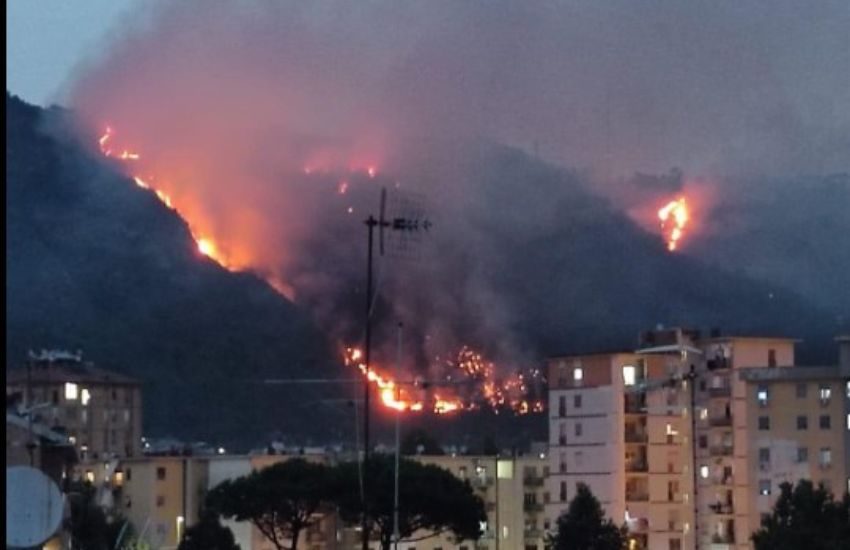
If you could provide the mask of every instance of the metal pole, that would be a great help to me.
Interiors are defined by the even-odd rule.
[[[394,545],[395,550],[397,550],[400,537],[399,528],[399,473],[400,451],[400,426],[401,410],[397,408],[395,423],[395,473],[394,496],[394,527],[393,531]],[[402,356],[402,333],[403,323],[399,322],[398,327],[397,356],[395,379],[399,381]],[[400,401],[400,386],[397,385],[397,395],[396,399]]]
[[[365,222],[368,228],[367,282],[366,297],[366,319],[364,351],[367,375],[364,379],[364,448],[362,520],[361,524],[362,534],[362,550],[368,550],[369,540],[368,517],[368,482],[370,425],[369,421],[370,407],[370,384],[368,378],[368,373],[371,366],[370,360],[371,336],[372,276],[373,244],[373,237],[374,229],[378,222],[371,214]]]
[[[27,361],[26,406],[25,409],[27,411],[28,425],[28,439],[27,446],[29,457],[30,467],[35,467],[35,460],[34,455],[36,446],[33,433],[33,413],[34,409],[32,401],[33,401],[32,374],[32,360]]]

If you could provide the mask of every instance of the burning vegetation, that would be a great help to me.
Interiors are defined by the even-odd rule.
[[[658,210],[658,215],[661,225],[661,229],[667,243],[668,250],[672,252],[677,250],[680,242],[685,233],[685,229],[690,219],[689,206],[683,196],[669,202]]]
[[[389,409],[406,412],[431,412],[440,416],[456,412],[489,409],[496,413],[509,412],[519,415],[544,411],[545,380],[542,372],[536,368],[523,372],[519,371],[507,376],[501,376],[495,364],[467,346],[462,346],[457,355],[444,359],[437,356],[427,370],[435,375],[433,379],[418,377],[408,380],[394,380],[385,374],[380,374],[374,366],[366,368],[360,348],[349,347],[344,350],[344,362],[346,366],[355,367],[375,386],[382,405]],[[201,223],[191,215],[192,210],[177,203],[170,194],[157,186],[156,176],[139,175],[141,155],[129,149],[113,149],[115,131],[108,125],[98,140],[100,152],[105,156],[124,162],[128,172],[137,186],[154,194],[161,203],[175,212],[186,222],[198,252],[230,271],[238,271],[252,267],[232,260],[210,233],[200,229]],[[280,293],[292,299],[290,286],[269,275],[266,281]],[[339,195],[346,195],[350,183],[344,179],[339,181],[335,191]],[[364,170],[370,180],[378,174],[375,166],[369,166]],[[309,176],[315,171],[312,167],[304,167],[304,173]],[[353,207],[348,206],[347,213],[353,213]]]

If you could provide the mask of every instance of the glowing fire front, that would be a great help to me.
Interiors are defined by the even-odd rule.
[[[684,234],[690,218],[689,207],[684,197],[680,197],[671,201],[658,210],[658,217],[661,222],[661,228],[667,242],[668,251],[676,251]]]
[[[346,348],[344,357],[346,366],[356,366],[377,389],[381,402],[385,407],[400,411],[430,411],[439,415],[488,408],[497,413],[506,410],[516,414],[525,414],[545,411],[544,401],[539,396],[543,394],[542,385],[546,383],[540,370],[534,369],[527,373],[518,373],[503,379],[496,378],[496,365],[484,360],[481,355],[464,346],[455,358],[434,365],[431,371],[441,371],[435,380],[428,381],[417,379],[405,382],[393,380],[377,373],[374,368],[366,368],[361,350],[354,348]]]
[[[189,229],[198,251],[228,270],[234,270],[237,268],[230,264],[211,238],[200,235],[197,229],[179,210],[174,204],[170,195],[153,185],[154,177],[143,178],[138,175],[133,175],[132,179],[138,187],[153,192],[160,202],[170,209],[175,211],[189,224]],[[116,155],[111,146],[114,136],[114,130],[108,125],[98,140],[100,152],[105,156],[124,161],[138,161],[142,157],[138,153],[125,149]]]

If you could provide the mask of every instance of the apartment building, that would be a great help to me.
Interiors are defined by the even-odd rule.
[[[424,455],[408,457],[424,464],[436,465],[449,471],[460,479],[469,481],[476,493],[483,499],[488,520],[482,527],[483,535],[476,545],[475,541],[455,542],[448,536],[439,536],[412,543],[398,544],[401,550],[439,550],[443,549],[474,550],[543,550],[545,543],[545,503],[549,498],[544,481],[549,471],[549,460],[544,450],[522,456],[508,457],[457,455]]]
[[[34,420],[66,434],[76,449],[79,459],[75,475],[99,484],[111,477],[117,460],[139,455],[142,424],[141,397],[141,385],[139,381],[123,375],[97,368],[90,362],[84,362],[80,352],[54,351],[30,352],[26,367],[7,371],[6,389],[7,399],[14,395],[21,398],[26,407],[34,409]]]
[[[750,548],[750,535],[759,525],[761,515],[772,507],[778,483],[806,478],[823,482],[841,493],[847,485],[849,389],[847,383],[850,338],[839,339],[844,367],[795,367],[794,339],[782,338],[723,337],[715,333],[704,339],[695,331],[672,329],[642,333],[636,350],[552,358],[549,362],[550,400],[550,465],[549,492],[557,497],[547,508],[547,520],[551,526],[573,497],[577,481],[587,483],[613,519],[628,526],[633,547],[672,549],[694,548],[718,550]]]
[[[550,404],[550,471],[546,486],[552,498],[546,508],[547,529],[555,530],[557,517],[566,510],[576,491],[577,483],[585,483],[602,504],[607,513],[616,523],[628,525],[631,545],[636,548],[689,548],[692,522],[692,471],[689,467],[690,451],[685,425],[689,422],[684,390],[678,385],[653,391],[641,389],[647,380],[663,380],[680,375],[687,366],[681,351],[666,348],[649,352],[623,351],[553,358],[549,363]]]

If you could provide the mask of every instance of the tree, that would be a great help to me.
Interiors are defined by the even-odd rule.
[[[221,525],[217,514],[209,510],[205,510],[202,514],[198,523],[188,528],[178,546],[178,550],[241,550],[239,545],[235,541],[232,531],[228,528]]]
[[[399,466],[399,534],[402,541],[411,542],[426,539],[445,532],[451,532],[457,540],[477,540],[481,534],[481,523],[487,521],[483,500],[475,494],[468,482],[462,481],[446,470],[433,465],[426,465],[407,459],[401,459]],[[388,550],[393,542],[394,520],[394,458],[389,455],[373,455],[368,462],[367,521],[370,530],[376,529],[379,535],[382,549]],[[362,510],[359,476],[359,465],[355,463],[343,463],[337,469],[335,501],[343,521],[354,525],[360,522]]]
[[[786,482],[780,485],[780,494],[770,514],[766,514],[762,517],[761,526],[751,537],[756,550],[786,550],[802,548],[809,550],[822,550],[844,548],[850,548],[850,496],[846,492],[842,501],[834,501],[832,495],[821,485],[816,488],[810,480],[801,480],[795,487]]]
[[[605,518],[600,503],[585,484],[579,483],[577,487],[577,493],[570,503],[567,511],[560,516],[557,521],[557,532],[552,542],[555,550],[622,550],[626,544],[626,530],[616,526],[610,518]]]
[[[318,514],[322,505],[331,498],[330,468],[322,464],[310,463],[300,458],[278,463],[240,478],[225,481],[216,487],[207,495],[206,505],[218,515],[240,521],[249,521],[279,550],[296,550],[300,533],[321,519]]]
[[[85,550],[111,550],[115,544],[125,520],[120,514],[108,514],[96,502],[97,489],[89,482],[70,482],[68,489],[68,498],[70,509],[70,534],[73,547]]]

